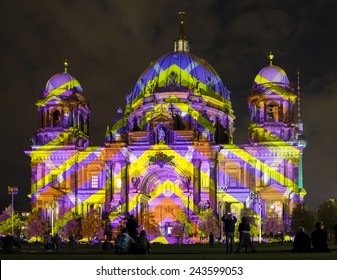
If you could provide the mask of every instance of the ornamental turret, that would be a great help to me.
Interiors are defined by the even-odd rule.
[[[248,104],[250,115],[250,124],[248,133],[249,137],[249,142],[280,141],[293,141],[295,137],[294,110],[296,98],[285,71],[281,68],[273,64],[274,55],[271,52],[268,56],[270,61],[269,65],[261,69],[255,78],[252,88],[251,94],[248,98]]]
[[[69,61],[65,60],[64,65],[64,72],[52,76],[48,81],[45,88],[36,104],[38,108],[38,116],[39,120],[37,133],[32,138],[32,147],[48,145],[49,146],[70,146],[82,148],[88,146],[90,141],[89,134],[89,129],[90,111],[89,106],[84,97],[82,88],[79,82],[72,76],[68,72]]]

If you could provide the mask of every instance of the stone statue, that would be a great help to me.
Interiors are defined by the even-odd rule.
[[[161,142],[165,143],[165,132],[161,126],[158,130],[158,141]]]
[[[140,178],[138,177],[133,177],[131,180],[134,187],[138,192],[138,188],[137,188],[140,182]]]
[[[184,185],[185,189],[186,189],[190,190],[189,189],[191,178],[190,176],[183,176],[182,179],[182,181]]]

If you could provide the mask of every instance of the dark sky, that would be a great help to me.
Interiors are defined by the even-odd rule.
[[[173,41],[178,35],[178,11],[183,10],[188,12],[185,18],[185,33],[190,42],[191,53],[207,60],[216,70],[231,93],[231,99],[236,118],[235,125],[237,129],[234,140],[236,144],[246,143],[248,122],[247,100],[253,80],[260,69],[268,64],[267,54],[271,51],[275,54],[274,63],[285,70],[289,79],[297,86],[297,70],[300,69],[302,102],[301,110],[308,145],[304,152],[304,186],[307,191],[306,202],[313,210],[326,199],[337,197],[336,143],[337,133],[336,107],[337,103],[337,1],[321,0],[258,0],[214,1],[208,0],[132,1],[100,0],[16,1],[0,1],[0,61],[1,65],[0,88],[1,99],[0,122],[1,139],[0,210],[9,205],[12,198],[7,194],[7,185],[19,186],[19,194],[15,198],[15,209],[20,210],[29,210],[30,170],[30,161],[23,151],[30,148],[30,139],[37,129],[37,108],[35,104],[40,89],[44,89],[47,80],[54,74],[63,72],[63,62],[66,57],[70,61],[69,73],[78,79],[91,106],[91,137],[93,145],[103,145],[105,128],[113,122],[118,106],[124,108],[126,95],[131,92],[139,76],[150,63],[162,55],[173,51]]]

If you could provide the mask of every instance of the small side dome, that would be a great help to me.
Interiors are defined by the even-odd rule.
[[[254,82],[257,84],[262,85],[270,83],[273,83],[286,86],[289,86],[290,83],[288,78],[284,70],[281,68],[277,66],[273,65],[268,65],[260,70],[260,71],[255,78]]]
[[[45,88],[45,96],[47,96],[51,91],[58,90],[66,90],[64,91],[71,90],[76,90],[76,92],[83,93],[83,90],[79,82],[72,76],[68,73],[60,73],[52,76],[48,81]]]

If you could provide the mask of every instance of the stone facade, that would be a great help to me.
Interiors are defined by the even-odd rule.
[[[55,221],[71,212],[75,212],[83,216],[92,209],[97,209],[102,217],[108,218],[110,225],[115,228],[124,223],[127,215],[133,213],[142,224],[150,217],[160,231],[152,239],[163,238],[167,241],[173,235],[172,228],[181,223],[188,237],[209,233],[200,226],[209,215],[219,220],[224,213],[233,212],[240,217],[241,209],[251,209],[254,215],[266,219],[271,216],[279,218],[284,225],[289,224],[289,216],[296,204],[303,202],[302,152],[306,145],[303,135],[303,125],[300,120],[294,120],[296,96],[284,71],[271,63],[261,70],[255,78],[248,101],[250,115],[249,140],[247,144],[234,145],[234,115],[230,100],[230,92],[223,84],[215,70],[204,60],[190,53],[187,39],[179,33],[174,52],[164,55],[149,66],[138,80],[132,92],[128,95],[125,110],[118,108],[118,117],[105,133],[105,143],[101,147],[90,146],[89,126],[90,110],[79,82],[67,72],[54,75],[48,82],[41,98],[38,102],[39,127],[32,139],[32,149],[26,152],[31,158],[32,177],[31,198],[32,209],[39,210],[46,220],[53,215]]]

